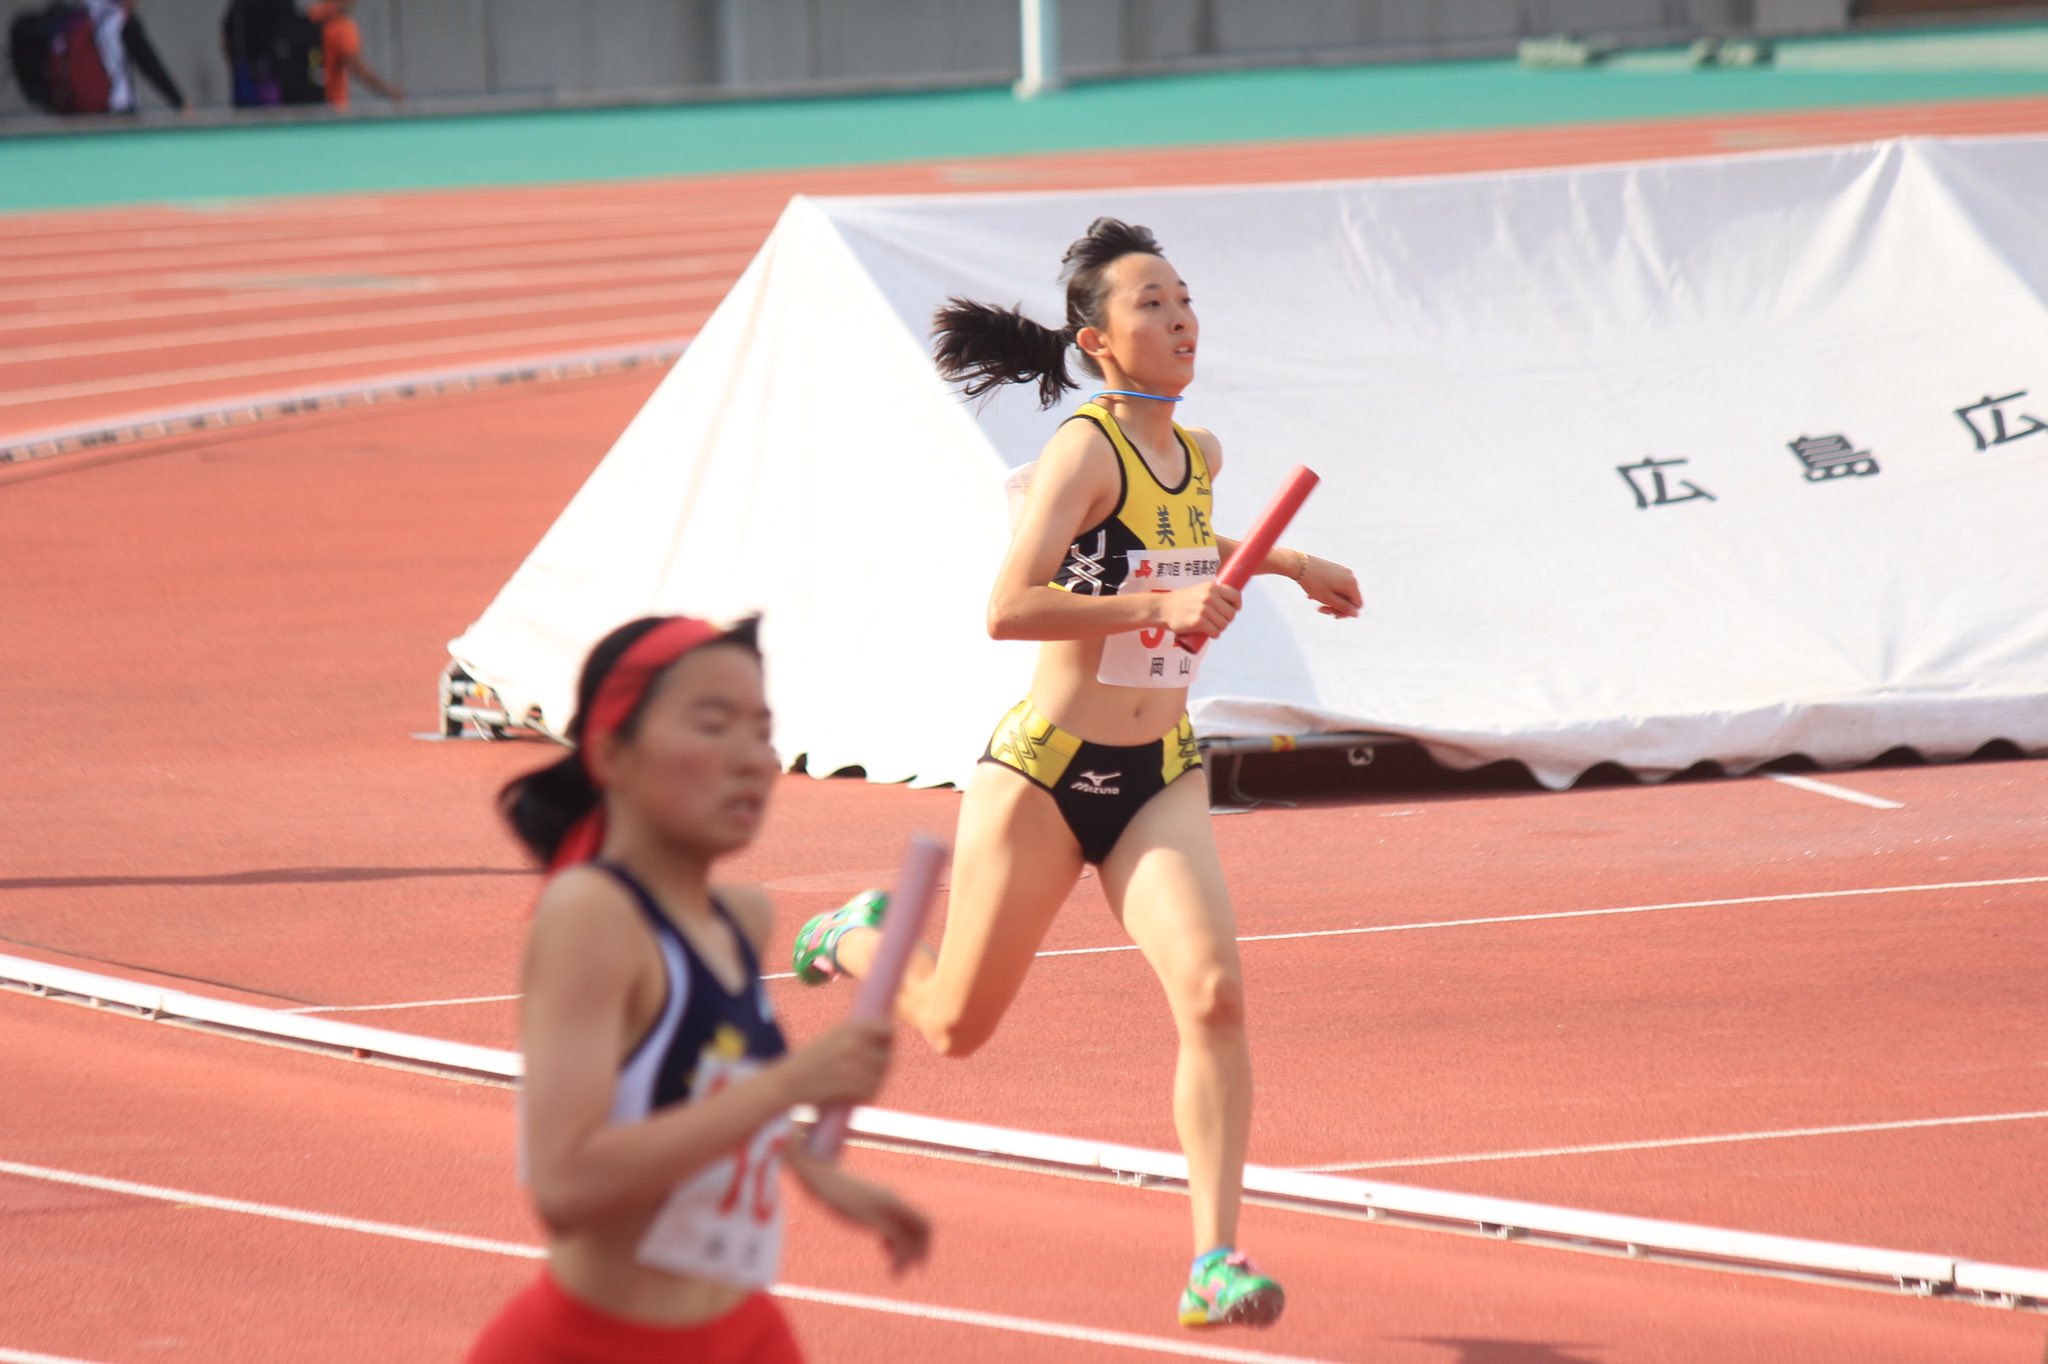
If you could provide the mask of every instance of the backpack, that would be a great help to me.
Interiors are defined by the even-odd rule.
[[[273,41],[280,98],[283,104],[320,104],[326,100],[323,27],[293,7],[277,18]]]
[[[232,0],[222,20],[222,37],[234,78],[234,101],[239,106],[324,103],[326,96],[322,25],[299,11],[293,0]]]
[[[103,113],[109,110],[112,82],[100,55],[92,13],[86,5],[73,0],[57,0],[42,10],[17,15],[9,29],[10,61],[17,84],[31,103],[56,114]]]

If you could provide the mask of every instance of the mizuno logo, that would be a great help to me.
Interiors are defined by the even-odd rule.
[[[1120,793],[1120,788],[1107,784],[1121,776],[1120,771],[1105,773],[1083,771],[1078,774],[1080,779],[1070,784],[1070,789],[1089,794],[1115,795]]]

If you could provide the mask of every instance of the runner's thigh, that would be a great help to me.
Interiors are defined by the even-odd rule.
[[[1052,921],[1078,879],[1082,866],[1079,848],[1048,792],[1010,768],[985,762],[978,765],[963,799],[953,859],[948,915],[930,990],[964,1021],[990,1028],[1015,996]]]
[[[1235,918],[1214,842],[1205,776],[1198,768],[1173,782],[1137,814],[1102,867],[1105,892],[1128,933],[1165,984],[1178,1010],[1185,990],[1207,989],[1219,971],[1235,979],[1239,971]]]

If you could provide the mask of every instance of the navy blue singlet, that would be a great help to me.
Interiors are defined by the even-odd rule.
[[[713,1057],[729,1062],[743,1058],[762,1064],[786,1053],[788,1047],[772,1013],[751,942],[722,904],[713,896],[710,905],[737,941],[746,981],[737,992],[727,990],[705,965],[639,880],[616,863],[592,863],[615,878],[633,897],[655,937],[666,968],[666,992],[661,1012],[621,1069],[611,1117],[614,1124],[642,1120],[657,1109],[697,1097],[697,1075],[704,1060]]]

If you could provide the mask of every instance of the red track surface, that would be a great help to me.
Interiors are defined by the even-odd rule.
[[[533,1244],[534,1232],[511,1189],[512,1097],[504,1092],[93,1016],[63,1006],[0,996],[0,1016],[20,1058],[13,1101],[0,1111],[0,1141],[12,1161],[442,1233]],[[2007,1361],[2025,1359],[2042,1332],[2039,1318],[1525,1248],[1276,1212],[1253,1215],[1269,1240],[1285,1245],[1295,1306],[1274,1331],[1204,1340],[1289,1354],[1401,1364],[1584,1364],[1643,1359],[1865,1364],[1872,1360]],[[9,1225],[9,1294],[0,1303],[0,1346],[92,1359],[333,1361],[456,1358],[478,1324],[535,1271],[530,1261],[0,1174],[0,1213]],[[890,1282],[872,1249],[817,1215],[793,1218],[787,1283],[1167,1338],[1162,1293],[1131,1287],[1134,1277],[1166,1282],[1186,1214],[1178,1198],[1105,1186],[855,1151],[853,1163],[945,1211],[932,1264],[906,1281]],[[913,1351],[923,1358],[1008,1362],[1135,1356],[1061,1340],[794,1301],[789,1309],[813,1359],[894,1364]],[[1149,1261],[1167,1261],[1158,1275],[1132,1274]]]
[[[1394,930],[1249,943],[1261,1163],[1375,1164],[1363,1177],[2037,1265],[2048,1242],[2048,1120],[2030,1119],[1443,1163],[1445,1157],[2048,1111],[2045,882],[1449,926],[1452,921],[2046,876],[2043,763],[1866,770],[1839,782],[1904,804],[1882,812],[1760,780],[1532,793],[1480,782],[1352,784],[1316,806],[1218,820],[1245,934]],[[0,685],[13,735],[0,804],[0,949],[292,1008],[508,994],[531,880],[487,812],[494,785],[544,756],[534,745],[421,745],[445,640],[478,612],[629,418],[654,380],[643,375],[295,421],[0,470]],[[472,1235],[532,1239],[511,1175],[507,1094],[0,997],[8,1054],[0,1159]],[[1325,1358],[1531,1364],[1641,1360],[2031,1360],[2045,1332],[2039,1317],[1602,1260],[1257,1210],[1246,1241],[1289,1281],[1296,1303],[1276,1332],[1220,1343]],[[500,1258],[0,1176],[10,1252],[0,1275],[0,1347],[108,1359],[447,1358],[531,1266]],[[1163,1336],[1186,1212],[1175,1197],[864,1153],[942,1212],[940,1255],[921,1277],[892,1287],[836,1229],[799,1217],[789,1281]],[[1116,951],[1043,960],[996,1043],[969,1064],[943,1063],[908,1045],[884,1102],[914,1111],[1165,1147],[1170,1026],[1135,954]],[[768,835],[736,871],[777,890],[781,929],[888,872],[909,829],[950,827],[955,795],[789,778]],[[791,1308],[819,1359],[1121,1357],[1123,1352],[802,1303]],[[513,1007],[504,1002],[351,1016],[384,1026],[509,1046]],[[1050,950],[1120,945],[1091,881],[1054,928]],[[808,1036],[845,1003],[776,985],[791,1031]],[[943,168],[810,178],[807,189],[904,187]],[[1255,164],[1169,153],[1142,161],[1249,179]],[[347,372],[312,341],[290,383]],[[251,240],[308,208],[289,206],[244,219]],[[749,181],[757,236],[781,192]],[[52,359],[36,384],[96,382]],[[111,313],[87,330],[99,343],[134,334]],[[225,364],[194,340],[176,364]],[[684,201],[673,185],[612,192]],[[497,195],[469,217],[510,221]],[[2045,122],[2048,103],[2000,107]],[[1090,164],[1121,179],[1135,157]]]
[[[427,372],[462,364],[601,349],[692,335],[749,258],[792,193],[859,194],[1069,188],[1091,184],[1196,184],[1450,173],[1704,155],[1931,135],[2048,131],[2048,99],[2030,99],[1215,148],[1178,148],[580,186],[329,198],[221,207],[145,206],[9,218],[9,250],[0,262],[0,438],[337,380]]]

